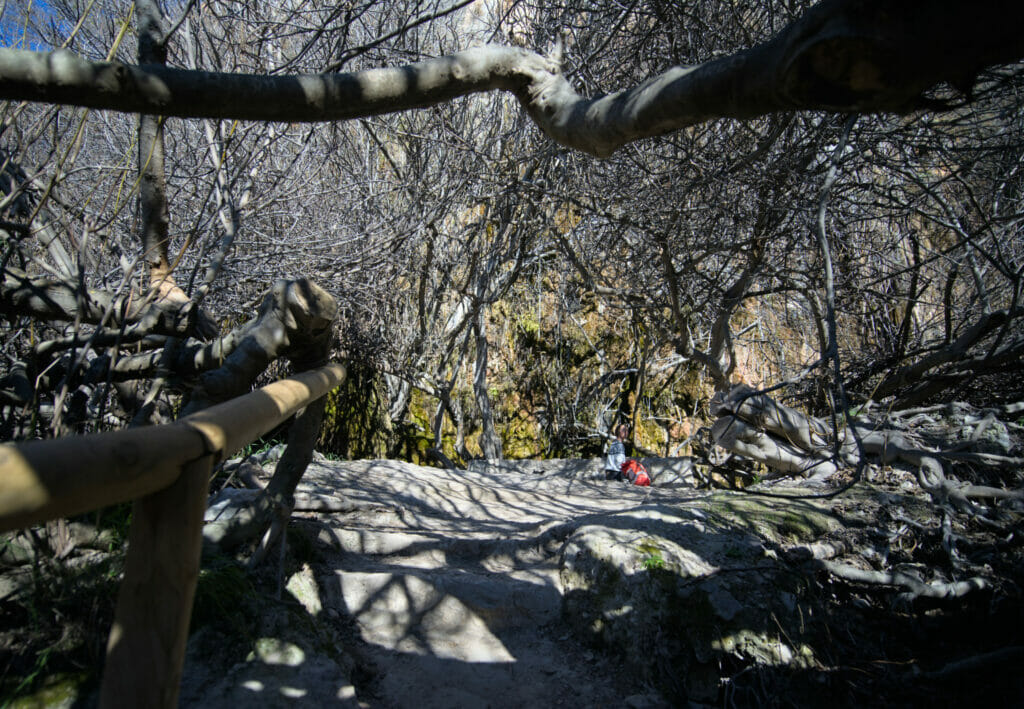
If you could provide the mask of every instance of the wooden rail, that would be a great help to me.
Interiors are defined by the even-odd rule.
[[[135,499],[125,568],[107,648],[107,658],[101,690],[100,706],[176,707],[189,621],[199,568],[204,517],[211,469],[217,464],[340,384],[346,375],[344,366],[330,363],[165,425],[44,441],[0,445],[0,531],[6,531]]]

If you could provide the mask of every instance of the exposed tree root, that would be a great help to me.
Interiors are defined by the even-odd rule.
[[[993,413],[975,416],[968,405],[949,405],[889,413],[873,421],[866,415],[849,419],[836,437],[825,422],[779,404],[764,394],[738,386],[726,395],[717,396],[711,410],[719,416],[712,429],[713,440],[729,452],[762,463],[782,475],[827,477],[853,465],[863,467],[899,463],[913,470],[917,485],[930,497],[939,525],[927,525],[908,517],[899,507],[889,515],[896,527],[872,532],[875,538],[887,538],[882,555],[872,551],[872,543],[851,545],[843,541],[825,540],[785,550],[788,558],[795,563],[804,562],[839,579],[858,584],[901,588],[895,602],[906,605],[920,598],[951,600],[992,587],[991,570],[985,562],[971,561],[970,547],[978,548],[965,525],[993,532],[1004,538],[1008,531],[1007,514],[1024,496],[1024,491],[959,481],[948,473],[954,462],[944,463],[944,458],[970,459],[972,474],[980,467],[989,467],[988,478],[999,480],[998,470],[1017,461],[1011,456],[972,450],[1003,428]],[[927,582],[910,573],[896,569],[872,570],[839,559],[855,548],[874,566],[892,566],[888,549],[902,559],[933,566],[935,557],[946,556],[945,568],[966,580]],[[966,439],[954,444],[941,438],[953,429]],[[931,551],[914,556],[914,552],[927,542]]]
[[[819,564],[832,575],[852,582],[876,585],[895,586],[907,589],[906,593],[900,594],[900,600],[911,601],[921,597],[937,599],[950,599],[959,598],[973,591],[983,590],[991,585],[982,577],[974,577],[965,581],[953,582],[945,582],[935,581],[927,583],[909,574],[898,571],[878,571],[861,569],[850,565],[828,560],[818,560]]]

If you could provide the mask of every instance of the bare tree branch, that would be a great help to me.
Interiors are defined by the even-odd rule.
[[[155,65],[131,66],[116,62],[91,62],[65,50],[43,53],[0,49],[0,97],[169,116],[282,121],[334,121],[430,106],[462,95],[498,89],[514,92],[536,123],[557,142],[603,157],[630,141],[662,134],[719,117],[748,118],[781,110],[822,109],[863,112],[904,111],[938,105],[924,97],[924,91],[944,80],[969,91],[975,74],[983,67],[1018,59],[1024,52],[1024,37],[1015,29],[1024,24],[1024,7],[1013,0],[981,0],[969,6],[959,0],[890,2],[882,0],[824,0],[767,42],[730,56],[689,67],[675,67],[632,88],[589,100],[579,95],[562,75],[556,61],[519,48],[488,46],[400,67],[343,74],[268,76],[188,71]]]

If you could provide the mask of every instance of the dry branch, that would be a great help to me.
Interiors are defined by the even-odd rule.
[[[962,333],[957,339],[940,349],[928,354],[888,375],[875,389],[872,395],[877,401],[894,394],[906,387],[913,385],[920,386],[921,377],[935,368],[965,359],[972,348],[990,334],[1010,321],[1021,316],[1021,311],[1004,309],[985,314]],[[986,357],[982,362],[988,362],[990,358]]]
[[[31,276],[16,268],[7,265],[0,273],[0,314],[31,316],[45,321],[74,322],[78,317],[83,322],[95,324],[105,321],[111,326],[130,325],[131,329],[125,334],[130,338],[135,333],[181,336],[206,332],[209,324],[200,323],[198,315],[188,303],[164,299],[154,301],[134,293],[119,296],[100,290],[88,288],[76,280],[36,276]]]

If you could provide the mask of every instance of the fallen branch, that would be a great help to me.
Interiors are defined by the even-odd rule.
[[[758,430],[734,415],[717,418],[711,429],[711,435],[716,444],[732,453],[760,462],[782,473],[795,473],[807,478],[823,478],[835,474],[838,468],[828,455],[816,455]]]
[[[730,414],[779,437],[791,444],[809,452],[827,447],[829,432],[828,426],[824,422],[776,402],[766,395],[741,385],[731,389],[727,395],[716,394],[711,401],[710,408],[712,414],[720,417]]]

